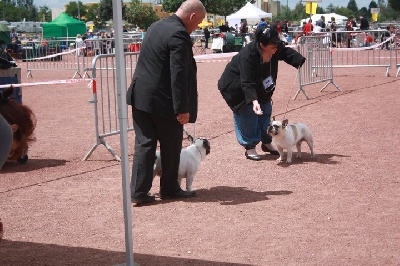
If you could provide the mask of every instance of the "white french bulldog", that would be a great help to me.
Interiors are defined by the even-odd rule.
[[[196,173],[199,167],[201,162],[210,152],[210,144],[208,140],[204,138],[199,138],[194,141],[194,143],[187,147],[182,150],[180,156],[180,162],[178,176],[178,181],[180,186],[181,184],[182,178],[186,178],[186,191],[192,191],[192,184]],[[153,178],[157,175],[161,176],[162,171],[161,162],[161,157],[160,152],[158,149],[156,152],[156,160],[154,166],[153,174]]]
[[[301,123],[289,124],[287,119],[280,121],[271,121],[271,122],[268,128],[268,134],[273,137],[273,141],[278,150],[280,157],[276,160],[281,163],[283,159],[283,149],[287,149],[287,157],[286,162],[291,164],[292,160],[292,147],[296,145],[297,149],[297,158],[301,158],[301,145],[302,141],[306,141],[310,149],[311,153],[311,159],[316,157],[313,150],[313,136],[310,130],[306,125]]]

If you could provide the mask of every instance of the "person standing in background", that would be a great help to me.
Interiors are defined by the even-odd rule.
[[[18,36],[17,33],[16,33],[14,28],[13,27],[10,31],[10,39],[12,39]]]
[[[153,169],[156,157],[157,141],[160,145],[162,172],[160,179],[160,198],[165,199],[195,197],[196,192],[182,190],[178,182],[178,173],[182,146],[183,124],[194,123],[197,117],[197,92],[196,63],[193,57],[192,42],[190,35],[204,19],[207,11],[200,0],[185,0],[173,16],[155,22],[150,26],[143,41],[135,72],[127,93],[127,104],[132,105],[133,125],[135,132],[135,143],[131,181],[132,203],[143,204],[154,202],[156,197],[149,194],[153,180]]]
[[[221,33],[224,32],[230,32],[230,29],[228,21],[226,21],[225,24],[224,24],[220,26],[219,27]]]
[[[207,26],[205,26],[204,29],[203,33],[204,31],[205,44],[205,48],[208,49],[208,44],[210,36],[210,31],[209,31]]]
[[[308,36],[306,35],[311,35],[311,34],[313,30],[312,20],[310,18],[307,23],[303,26],[303,35]]]
[[[341,48],[342,46],[342,35],[339,33],[337,33],[337,26],[336,22],[335,17],[331,17],[330,32],[331,30],[332,40],[332,46],[334,47]]]
[[[316,26],[318,26],[322,28],[320,29],[324,29],[326,28],[325,17],[323,16],[321,16],[319,20],[316,21]]]
[[[261,18],[259,24],[258,22],[257,28],[265,28],[267,25],[265,21],[265,18]]]
[[[368,30],[369,28],[369,23],[367,19],[365,17],[361,16],[360,17],[360,29],[363,30]]]
[[[282,33],[288,34],[289,30],[289,23],[287,19],[285,19],[282,24]]]
[[[346,31],[353,31],[356,26],[356,24],[354,20],[353,21],[353,16],[350,16],[348,21],[346,25]],[[351,47],[352,33],[348,32],[350,33],[347,33],[347,48],[350,48]]]
[[[239,30],[239,33],[242,38],[242,44],[246,44],[246,37],[248,33],[248,26],[246,18],[245,20],[244,18],[241,22]]]

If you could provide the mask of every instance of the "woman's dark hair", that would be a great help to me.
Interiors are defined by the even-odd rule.
[[[0,113],[10,125],[16,124],[19,127],[13,135],[13,139],[19,142],[19,149],[14,152],[14,155],[19,157],[24,154],[24,150],[27,149],[29,143],[35,141],[35,138],[33,134],[36,126],[36,118],[32,111],[28,106],[19,104],[14,100],[9,98],[13,92],[13,88],[11,87],[3,91],[0,103]]]
[[[277,45],[281,42],[278,31],[274,30],[276,29],[272,29],[265,27],[260,27],[262,28],[258,28],[255,33],[255,38],[256,42],[257,42],[264,45],[273,44]]]

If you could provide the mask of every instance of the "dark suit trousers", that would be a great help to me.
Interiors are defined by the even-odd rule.
[[[157,146],[157,139],[160,143],[162,174],[160,180],[160,194],[164,196],[168,195],[172,195],[178,192],[180,188],[177,178],[178,174],[180,159],[180,153],[182,148],[183,126],[177,120],[175,116],[162,116],[144,112],[132,107],[133,120],[133,124],[135,132],[135,144],[132,171],[131,188],[132,198],[137,198],[144,197],[150,190],[152,186],[153,176],[153,170],[155,159],[155,154]]]

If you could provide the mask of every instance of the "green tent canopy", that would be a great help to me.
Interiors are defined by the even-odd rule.
[[[9,44],[11,43],[10,32],[9,28],[4,24],[2,23],[0,23],[0,44]]]
[[[85,22],[76,19],[71,17],[63,12],[56,18],[52,21],[48,23],[42,24],[43,32],[43,38],[57,38],[74,37],[78,34],[84,34],[86,31],[86,27]]]

